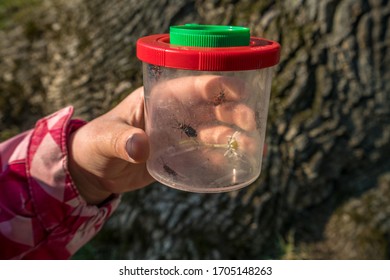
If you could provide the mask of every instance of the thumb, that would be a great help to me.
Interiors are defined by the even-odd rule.
[[[129,160],[134,163],[139,163],[144,162],[148,159],[149,155],[149,143],[148,138],[146,134],[143,130],[136,128],[134,128],[129,136],[126,141],[125,148],[125,150]]]
[[[126,161],[134,163],[143,163],[148,159],[149,155],[149,141],[145,131],[139,128],[133,127],[125,123],[112,123],[112,126],[107,126],[104,139],[100,145],[100,152],[105,156],[111,158],[120,158]]]

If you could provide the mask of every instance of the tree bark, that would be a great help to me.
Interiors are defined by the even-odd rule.
[[[390,258],[390,251],[370,248],[390,248],[389,176],[390,172],[390,50],[390,3],[384,0],[269,1],[219,0],[192,1],[70,0],[66,1],[45,1],[23,22],[0,32],[0,95],[7,97],[2,99],[0,130],[15,125],[24,128],[41,116],[70,103],[74,105],[78,116],[90,119],[106,111],[142,82],[141,64],[135,57],[136,38],[155,33],[167,33],[170,25],[192,22],[250,26],[253,35],[279,41],[282,46],[281,63],[275,68],[267,131],[268,151],[260,178],[250,186],[240,191],[220,194],[193,194],[174,190],[158,184],[126,195],[119,209],[90,247],[98,258],[170,259],[311,258]],[[376,202],[388,208],[372,207]],[[286,249],[294,245],[293,255]],[[357,230],[369,227],[369,232]]]

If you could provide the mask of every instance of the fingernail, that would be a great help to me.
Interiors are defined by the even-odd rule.
[[[133,149],[135,138],[133,134],[132,136],[130,136],[126,142],[126,151],[128,155],[131,158],[129,159],[133,159],[134,153],[134,147]]]
[[[130,160],[137,163],[146,161],[148,157],[149,150],[147,146],[147,141],[144,136],[145,135],[136,133],[131,136],[130,136],[126,142],[126,151],[128,155]]]

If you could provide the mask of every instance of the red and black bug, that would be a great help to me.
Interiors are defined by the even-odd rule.
[[[217,106],[225,102],[226,100],[225,90],[223,89],[221,89],[219,93],[214,97],[213,101],[213,105],[216,106]]]
[[[158,79],[161,76],[162,72],[163,72],[161,67],[156,65],[149,64],[148,67],[149,74],[150,76],[156,78],[154,79]]]

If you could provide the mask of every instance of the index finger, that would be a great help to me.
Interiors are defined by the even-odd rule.
[[[192,76],[182,77],[161,82],[153,87],[151,94],[154,98],[166,100],[167,98],[171,98],[182,101],[180,102],[190,106],[202,103],[208,103],[216,106],[224,102],[231,101],[239,101],[245,99],[248,95],[245,83],[244,81],[238,78],[213,75],[201,75],[199,76]]]

